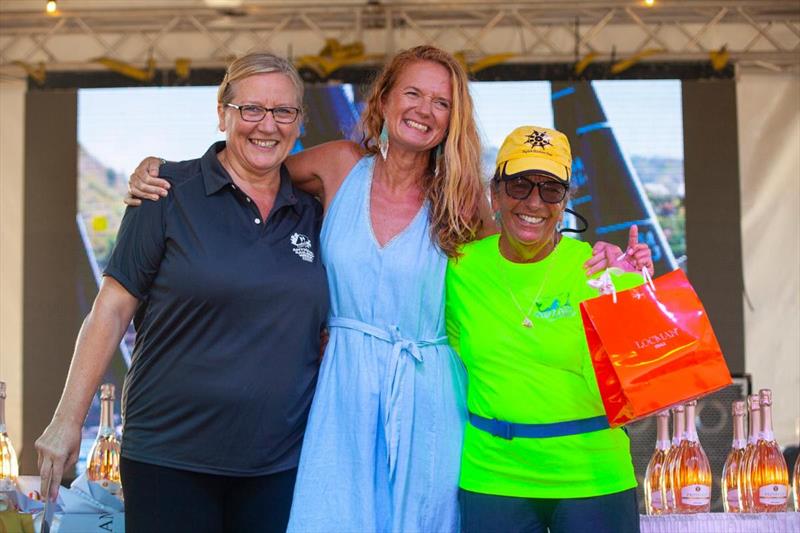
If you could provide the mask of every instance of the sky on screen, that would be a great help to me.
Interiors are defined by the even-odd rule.
[[[213,141],[225,138],[217,129],[216,87],[157,87],[147,88],[84,89],[79,92],[78,142],[105,165],[128,175],[145,155],[156,155],[171,160],[180,160],[200,157]],[[651,81],[599,81],[594,84],[605,111],[620,143],[629,156],[683,158],[683,137],[680,81],[675,80]],[[553,126],[549,82],[526,81],[522,82],[475,82],[471,86],[481,132],[486,145],[498,147],[508,132],[520,125]]]

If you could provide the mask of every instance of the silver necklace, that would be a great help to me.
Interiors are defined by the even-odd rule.
[[[529,329],[533,327],[533,323],[530,317],[535,305],[539,298],[546,283],[553,265],[555,261],[551,261],[540,284],[535,296],[531,302],[526,312],[519,303],[508,281],[508,276],[503,261],[502,252],[499,247],[499,239],[498,242],[498,254],[497,259],[499,267],[502,272],[504,281],[512,301],[519,312],[524,317],[520,325]],[[550,254],[555,250],[555,246]]]

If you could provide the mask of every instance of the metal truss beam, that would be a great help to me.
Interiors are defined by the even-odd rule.
[[[573,63],[592,53],[593,61],[610,61],[646,54],[647,61],[708,61],[710,53],[726,51],[733,63],[794,72],[800,71],[800,1],[657,1],[653,9],[631,1],[583,1],[545,2],[541,0],[516,1],[406,2],[307,2],[246,1],[233,8],[208,8],[199,0],[161,2],[162,9],[144,9],[145,2],[60,2],[74,7],[52,16],[22,9],[38,2],[5,0],[0,5],[0,72],[9,77],[34,66],[51,71],[82,71],[104,68],[95,60],[101,56],[139,67],[149,64],[168,69],[178,60],[189,60],[194,67],[215,68],[224,66],[232,56],[256,49],[268,49],[294,58],[319,55],[331,38],[342,44],[363,43],[362,55],[350,56],[351,64],[380,62],[380,56],[421,43],[433,44],[461,54],[473,66],[490,55],[520,63]]]

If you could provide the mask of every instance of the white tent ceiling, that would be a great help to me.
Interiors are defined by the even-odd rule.
[[[503,1],[497,0],[427,1],[357,0],[346,1],[232,0],[59,0],[57,15],[44,13],[45,0],[3,0],[0,4],[0,73],[7,75],[35,65],[51,70],[87,70],[101,68],[95,60],[99,55],[142,67],[151,57],[158,67],[169,68],[179,59],[188,59],[194,67],[220,67],[232,56],[254,49],[267,49],[293,57],[319,54],[328,39],[336,39],[340,44],[363,43],[361,62],[380,61],[380,55],[422,43],[434,44],[454,52],[462,51],[471,63],[499,53],[511,61],[537,63],[572,62],[591,53],[596,61],[640,55],[650,61],[708,61],[710,53],[725,47],[733,62],[776,70],[800,69],[800,2],[759,0],[742,1],[656,0],[652,8],[639,1]]]

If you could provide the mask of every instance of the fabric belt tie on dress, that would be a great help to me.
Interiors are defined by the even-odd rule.
[[[513,423],[501,420],[485,418],[470,412],[469,421],[474,427],[498,437],[510,440],[514,438],[546,438],[573,435],[597,431],[610,428],[609,423],[605,415],[582,419],[543,424],[527,424]]]
[[[407,416],[413,416],[414,391],[406,395],[402,394],[402,387],[409,365],[423,362],[423,358],[419,348],[447,344],[447,335],[428,340],[413,340],[402,337],[399,327],[394,324],[383,328],[354,319],[339,317],[331,317],[328,322],[328,328],[343,328],[358,331],[385,342],[392,344],[392,349],[386,372],[389,385],[389,392],[384,398],[383,404],[389,474],[390,479],[394,479],[400,440],[400,419],[404,411]],[[404,353],[411,357],[400,357]],[[410,383],[413,388],[414,381]]]

